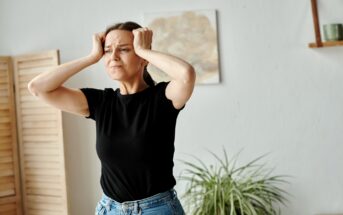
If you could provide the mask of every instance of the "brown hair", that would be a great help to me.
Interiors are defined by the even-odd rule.
[[[142,27],[138,24],[134,22],[130,21],[127,22],[119,23],[118,23],[108,27],[107,28],[105,32],[105,37],[110,31],[115,30],[121,30],[132,31],[136,29],[140,28]],[[147,66],[145,66],[143,76],[144,81],[150,86],[154,86],[155,84],[155,82],[150,75],[147,70]]]

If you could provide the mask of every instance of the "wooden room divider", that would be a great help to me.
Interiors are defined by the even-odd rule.
[[[50,69],[51,67],[59,65],[59,54],[58,50],[48,52],[1,58],[0,75],[1,73],[0,90],[1,131],[0,152],[0,214],[51,215],[63,215],[68,214],[68,205],[64,151],[64,147],[62,125],[62,115],[61,111],[46,104],[29,93],[27,86],[29,81],[37,75]]]

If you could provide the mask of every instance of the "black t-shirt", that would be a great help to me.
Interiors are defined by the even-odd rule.
[[[87,98],[90,114],[88,117],[96,121],[96,148],[97,154],[101,162],[102,169],[100,182],[104,193],[111,198],[119,202],[136,200],[148,197],[172,188],[176,183],[173,173],[173,166],[174,144],[176,120],[180,110],[175,109],[171,100],[167,99],[165,95],[165,89],[169,82],[162,82],[154,86],[133,94],[124,95],[120,94],[119,88],[114,91],[112,88],[106,88],[102,90],[90,88],[80,88]]]

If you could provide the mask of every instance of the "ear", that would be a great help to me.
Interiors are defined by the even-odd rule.
[[[143,59],[141,63],[142,66],[144,67],[148,65],[149,63],[149,62]]]

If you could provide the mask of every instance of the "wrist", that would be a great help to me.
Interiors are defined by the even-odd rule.
[[[143,57],[146,52],[150,50],[150,49],[141,48],[137,48],[136,50],[135,48],[135,53],[139,56],[143,58],[145,57]]]
[[[100,56],[100,58],[97,56],[95,56],[91,54],[89,56],[88,54],[85,58],[87,61],[88,62],[91,64],[97,63],[101,58]]]

